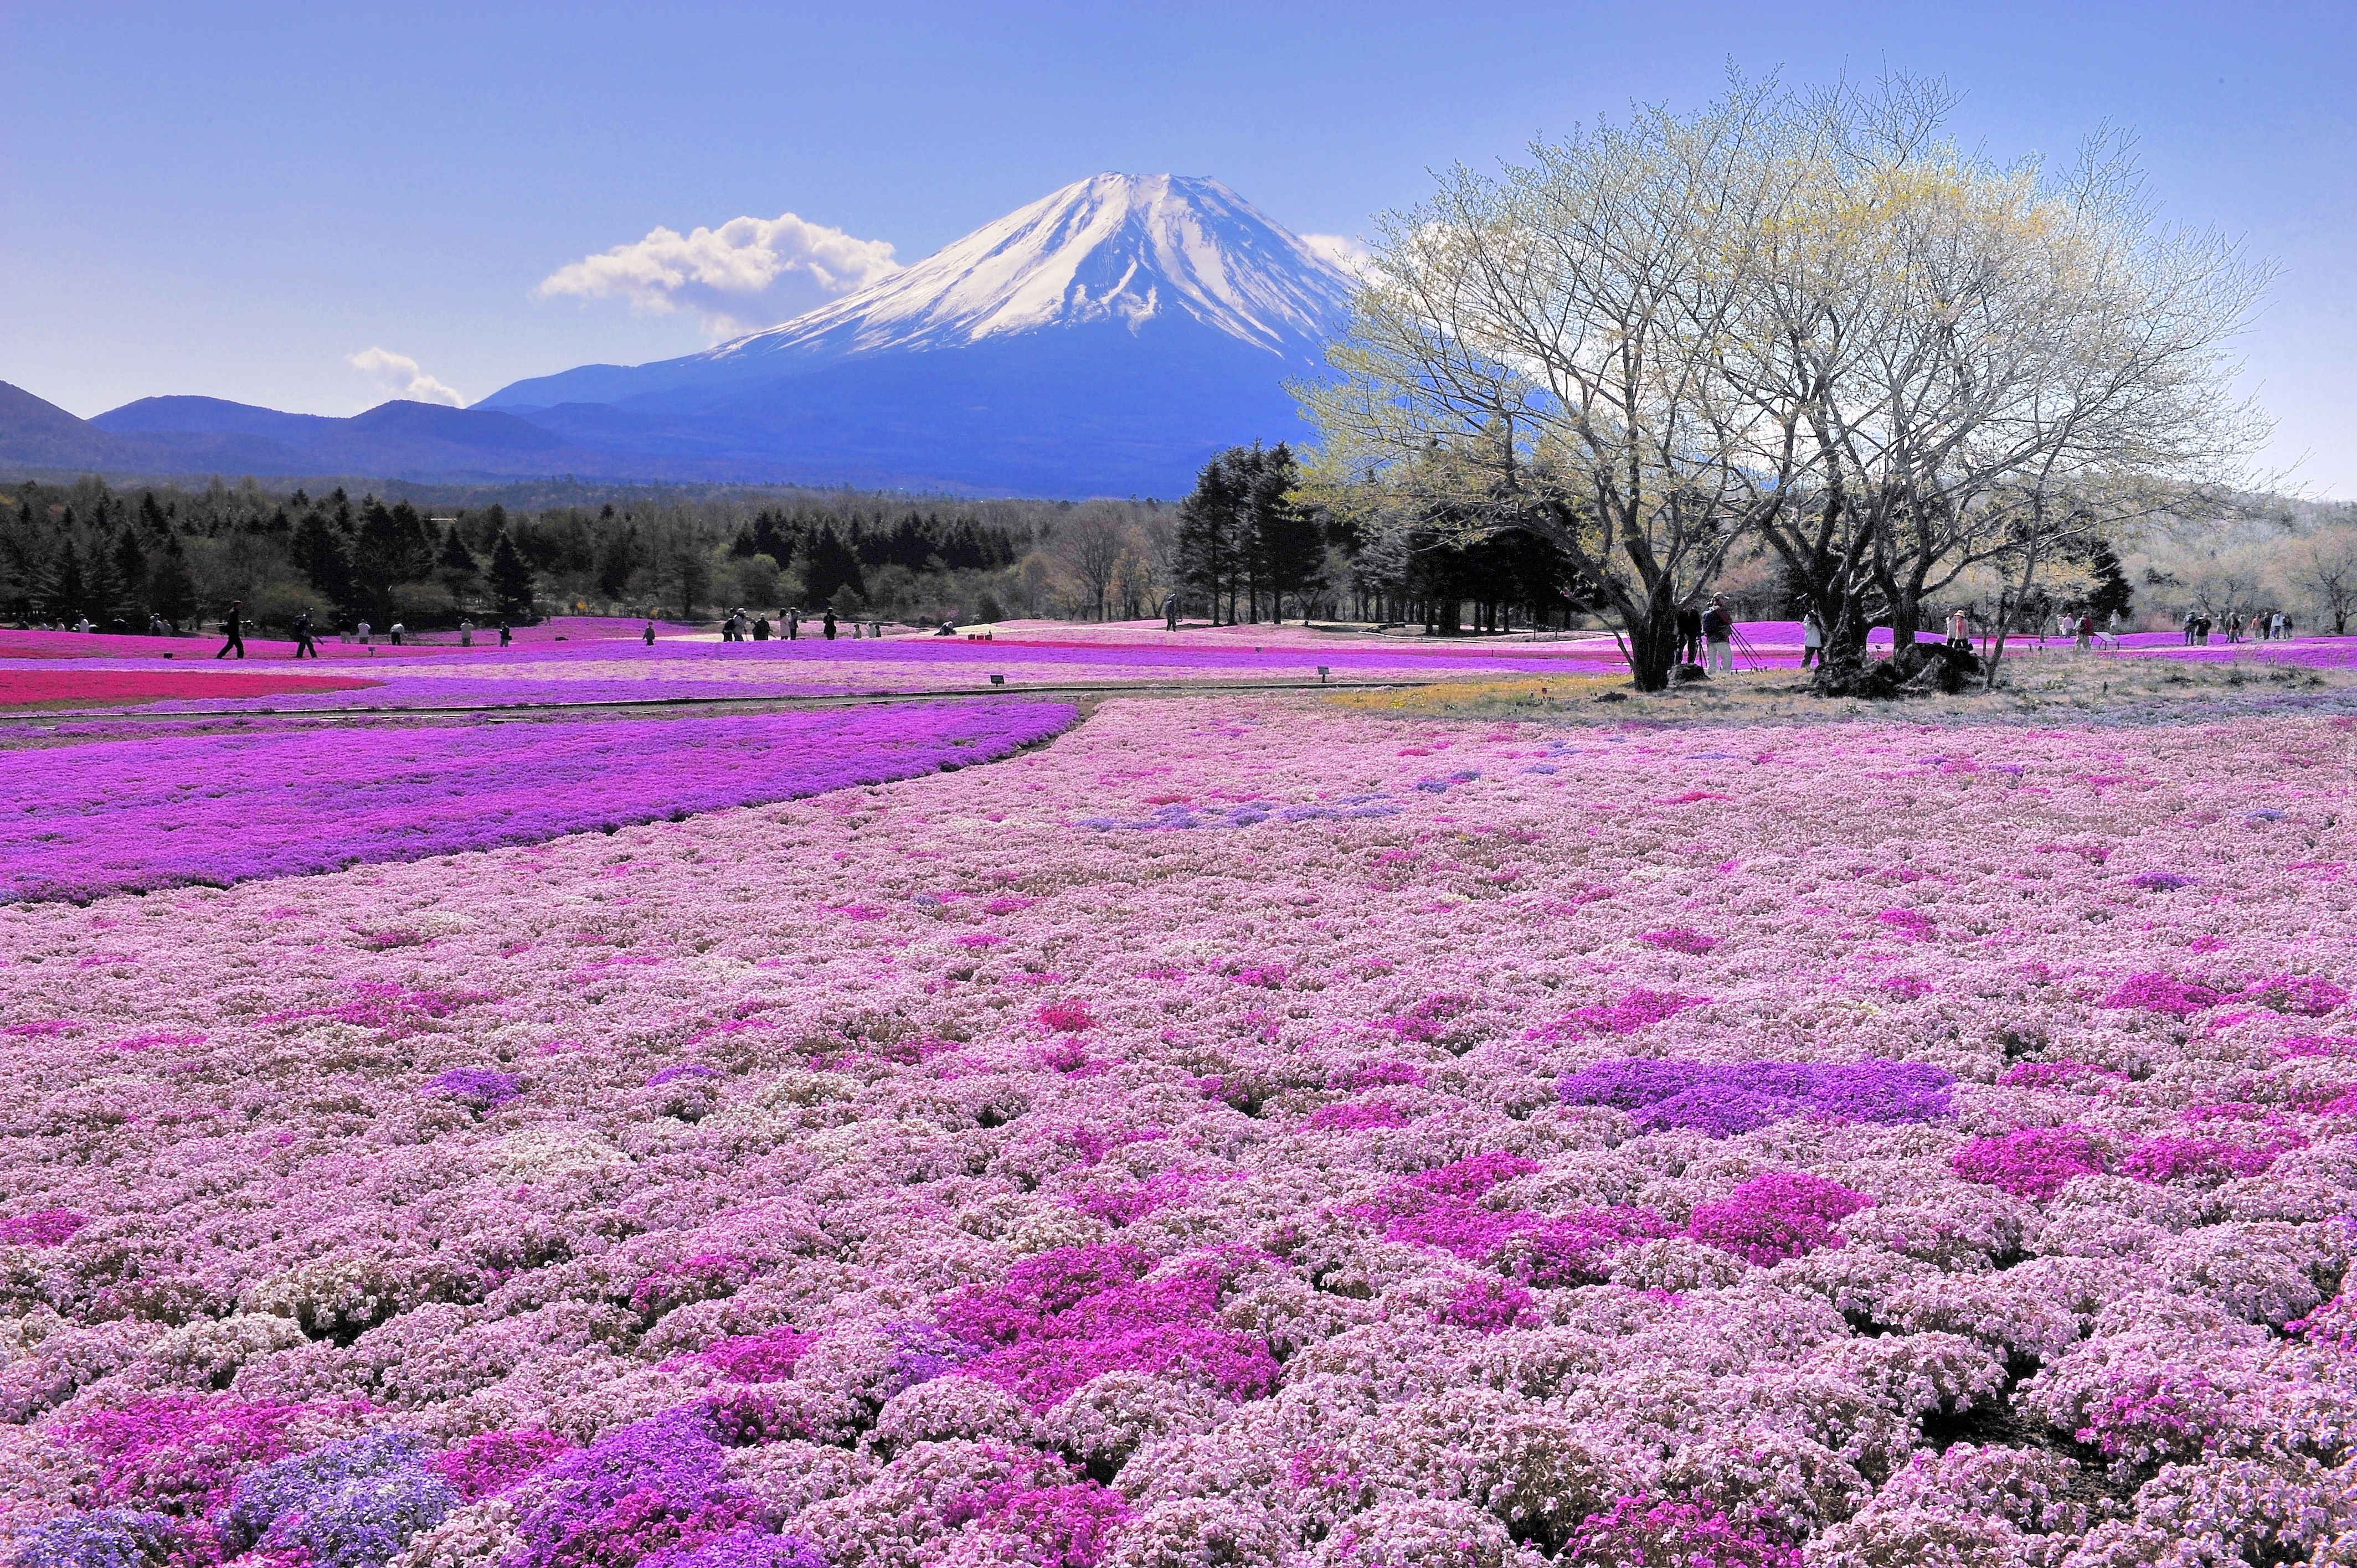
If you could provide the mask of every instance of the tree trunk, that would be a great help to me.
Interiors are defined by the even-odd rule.
[[[1813,691],[1819,696],[1842,696],[1856,693],[1864,682],[1869,662],[1867,642],[1867,626],[1864,607],[1855,595],[1842,596],[1827,629],[1825,641],[1813,683]]]
[[[1892,600],[1892,618],[1893,658],[1901,675],[1911,676],[1920,665],[1921,658],[1917,642],[1921,615],[1920,598],[1913,594],[1902,592]]]
[[[1666,688],[1676,660],[1678,635],[1675,607],[1666,600],[1666,582],[1662,592],[1633,610],[1624,609],[1622,613],[1633,682],[1641,692],[1657,692]]]

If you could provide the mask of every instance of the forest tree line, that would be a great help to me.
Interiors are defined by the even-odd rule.
[[[1177,507],[1135,502],[919,502],[856,494],[650,496],[646,491],[529,510],[490,502],[273,491],[256,484],[112,488],[102,481],[0,486],[0,618],[9,624],[186,628],[240,601],[252,623],[281,627],[307,609],[319,625],[429,628],[586,612],[707,620],[734,608],[821,610],[923,626],[1032,618],[1121,620],[1159,616],[1171,595],[1188,619],[1247,624],[1285,618],[1417,627],[1438,635],[1598,626],[1608,614],[1566,553],[1540,532],[1505,529],[1470,537],[1437,520],[1394,529],[1322,503],[1288,447],[1236,446],[1206,463],[1195,491]],[[2133,628],[2282,611],[2304,628],[2344,631],[2357,609],[2357,505],[2246,496],[2230,509],[2153,519],[2126,535],[2062,541],[2025,597],[1994,567],[1964,573],[1948,585],[1948,601],[1990,625],[2002,609],[2018,630],[2084,611]],[[1701,585],[1726,595],[1743,618],[1795,618],[1808,604],[1807,587],[1763,543],[1732,553]]]
[[[648,493],[526,510],[475,496],[454,501],[266,489],[256,482],[114,487],[91,477],[67,485],[27,481],[0,486],[0,618],[8,623],[145,631],[154,620],[176,630],[217,618],[234,601],[252,625],[284,626],[307,611],[321,628],[404,623],[414,629],[565,614],[615,614],[695,621],[738,607],[772,612],[791,607],[920,624],[1067,613],[1074,608],[1057,537],[1084,513],[1091,526],[1139,536],[1165,508],[1133,502],[923,501],[845,491]]]

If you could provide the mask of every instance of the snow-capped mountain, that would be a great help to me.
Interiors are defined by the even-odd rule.
[[[1319,346],[1339,324],[1355,285],[1348,274],[1215,179],[1104,174],[1069,186],[979,229],[890,278],[782,324],[688,357],[636,367],[593,366],[511,384],[476,406],[520,414],[578,445],[673,451],[684,457],[776,463],[780,478],[1035,490],[1046,493],[1173,492],[1211,450],[1233,441],[1297,439],[1303,433],[1282,381],[1318,370]]]
[[[1107,322],[1137,331],[1166,312],[1179,314],[1244,342],[1284,355],[1313,349],[1350,298],[1351,282],[1328,262],[1214,179],[1106,174],[1073,184],[974,231],[912,267],[850,297],[712,350],[716,363],[823,349],[845,353],[963,347],[999,335]]]
[[[229,469],[271,475],[483,479],[564,475],[642,480],[724,480],[986,491],[1061,497],[1183,494],[1205,458],[1225,446],[1306,435],[1285,381],[1319,372],[1321,342],[1339,326],[1354,287],[1349,275],[1214,179],[1105,174],[1073,184],[985,226],[883,282],[785,323],[691,356],[634,367],[593,365],[513,384],[468,410],[396,401],[349,420],[312,418],[203,398],[147,398],[85,422],[0,385],[0,461],[161,474]]]

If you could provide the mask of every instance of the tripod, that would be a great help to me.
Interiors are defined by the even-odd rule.
[[[1767,667],[1766,662],[1738,627],[1730,624],[1730,635],[1736,651],[1746,661],[1752,671],[1761,671]]]

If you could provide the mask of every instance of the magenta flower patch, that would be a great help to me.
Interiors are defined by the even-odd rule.
[[[2080,1176],[2102,1174],[2108,1168],[2093,1136],[2083,1127],[2033,1128],[1973,1141],[1951,1155],[1950,1165],[1963,1179],[1995,1186],[2020,1197],[2042,1200],[2052,1198],[2070,1181]]]
[[[1541,1040],[1559,1040],[1591,1036],[1614,1036],[1630,1034],[1705,1004],[1706,998],[1634,988],[1615,1003],[1592,1004],[1574,1010],[1563,1019],[1529,1031],[1528,1038]]]
[[[462,1499],[470,1501],[501,1492],[535,1472],[571,1445],[543,1427],[481,1433],[431,1458],[430,1465]]]
[[[1872,1198],[1837,1183],[1803,1173],[1770,1173],[1743,1183],[1724,1199],[1697,1206],[1689,1222],[1688,1234],[1762,1266],[1841,1243],[1832,1227],[1835,1222],[1872,1205]]]
[[[2148,1010],[2180,1019],[2216,1005],[2222,999],[2217,990],[2199,983],[2181,981],[2163,972],[2155,972],[2135,974],[2120,983],[2101,1004],[2107,1008]]]
[[[90,1222],[87,1217],[70,1209],[51,1208],[0,1219],[0,1244],[50,1248],[64,1242]]]

